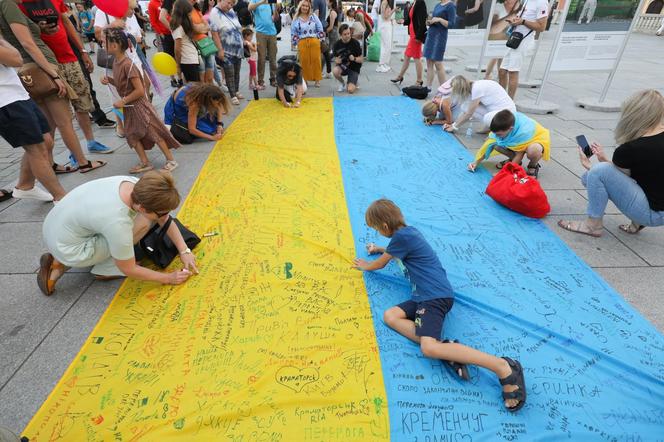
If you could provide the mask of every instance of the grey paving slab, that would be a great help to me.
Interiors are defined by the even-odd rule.
[[[660,228],[646,228],[637,234],[633,235],[621,231],[618,226],[622,224],[629,224],[628,218],[621,214],[615,215],[608,215],[604,217],[604,226],[610,231],[624,244],[637,254],[651,266],[659,266],[664,267],[664,230]],[[664,268],[659,270],[664,274]],[[616,209],[616,213],[620,213]]]
[[[546,191],[551,190],[572,189],[578,187],[582,187],[577,176],[568,170],[555,160],[545,162],[541,162],[542,167],[541,168],[538,175],[538,179],[542,187]],[[527,163],[527,161],[524,161],[524,168]]]
[[[548,190],[546,193],[551,209],[550,215],[582,215],[585,213],[587,202],[580,194],[573,190]]]
[[[0,275],[0,307],[0,354],[11,356],[0,359],[0,386],[4,385],[29,356],[32,351],[45,338],[92,281],[89,275],[77,273],[63,275],[58,284],[58,290],[56,295],[48,297],[34,290],[36,274],[10,275]]]
[[[582,119],[577,121],[587,127],[596,130],[606,130],[613,131],[615,128],[618,120],[617,116],[614,120],[600,120]]]
[[[111,282],[94,282],[70,309],[65,317],[60,320],[52,331],[36,348],[20,369],[0,391],[0,423],[17,433],[21,432],[38,409],[74,358],[110,302],[121,281]]]
[[[0,223],[17,223],[30,222],[41,223],[52,208],[54,204],[36,202],[29,200],[15,200],[15,203],[0,212]]]
[[[0,268],[3,273],[14,274],[31,273],[36,271],[39,266],[39,258],[45,249],[42,243],[42,221],[38,222],[4,223],[0,224],[0,244],[3,244],[3,253],[0,253]],[[50,203],[35,202],[31,204],[47,205]]]
[[[627,247],[608,231],[604,230],[602,237],[596,238],[585,235],[569,232],[559,227],[556,223],[561,219],[567,219],[578,220],[583,219],[583,216],[563,216],[556,215],[547,217],[543,220],[548,226],[555,233],[578,255],[587,263],[592,267],[623,267],[646,266],[649,264]]]

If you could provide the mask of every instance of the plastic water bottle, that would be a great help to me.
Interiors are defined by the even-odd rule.
[[[469,123],[468,127],[466,131],[466,138],[471,138],[473,134],[473,127],[472,123]]]

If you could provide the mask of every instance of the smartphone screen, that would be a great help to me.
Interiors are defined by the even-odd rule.
[[[585,155],[589,158],[593,155],[593,153],[587,140],[585,136],[584,135],[580,135],[576,137],[576,141],[578,145],[582,148]]]

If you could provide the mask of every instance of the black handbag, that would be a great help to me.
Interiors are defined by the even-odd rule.
[[[402,88],[401,92],[405,95],[411,98],[416,99],[426,99],[430,91],[427,87],[421,86],[410,86]]]
[[[521,32],[517,32],[515,31],[511,33],[506,43],[506,46],[513,49],[517,49],[525,38],[533,32],[532,30],[529,32],[524,36]]]
[[[135,256],[137,260],[146,257],[162,268],[168,267],[174,259],[180,253],[166,233],[172,221],[176,224],[188,248],[192,250],[202,241],[197,235],[185,227],[175,218],[169,216],[168,221],[161,227],[157,224],[151,228],[149,232],[143,237],[135,247]]]
[[[508,39],[506,42],[506,46],[513,49],[517,49],[525,38],[531,34],[534,30],[530,30],[525,36],[520,32],[512,31],[509,35]],[[525,11],[525,8],[528,2],[526,1],[518,16],[520,19]],[[514,30],[514,27],[510,28]]]

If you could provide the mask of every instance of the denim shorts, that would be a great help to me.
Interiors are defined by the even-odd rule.
[[[416,328],[416,335],[420,337],[431,337],[438,340],[441,339],[443,323],[446,315],[452,308],[454,300],[453,298],[438,298],[426,301],[418,302],[410,300],[397,305],[400,308],[406,313],[406,318],[415,322]]]
[[[207,70],[215,71],[213,70],[217,67],[216,66],[215,54],[212,54],[207,57],[203,58],[204,57],[199,57],[200,61],[199,68],[199,72],[203,73]]]

